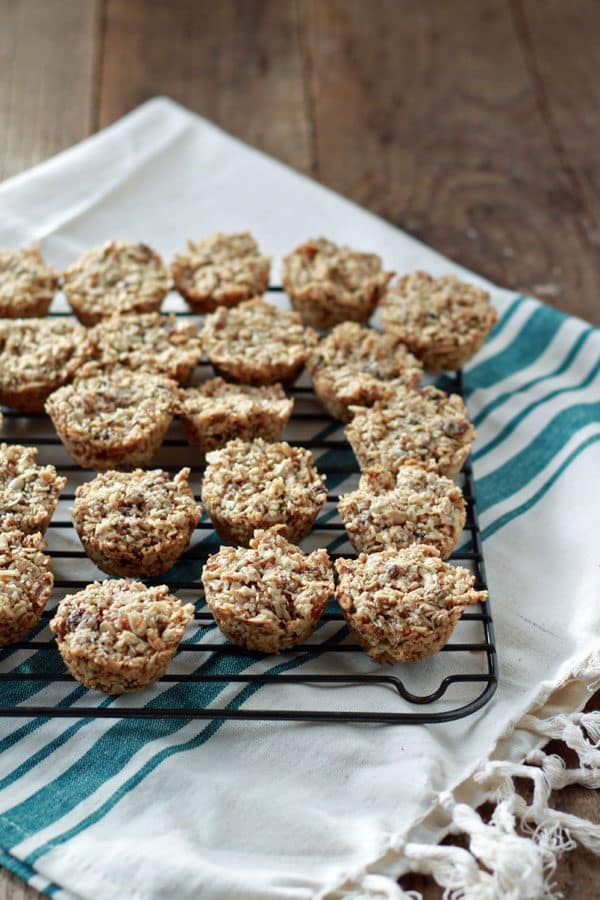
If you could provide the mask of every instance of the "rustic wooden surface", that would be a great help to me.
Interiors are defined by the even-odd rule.
[[[448,255],[500,284],[536,294],[547,302],[600,324],[600,42],[600,4],[577,0],[370,0],[153,0],[0,0],[0,179],[16,173],[94,132],[152,96],[165,94],[378,213]],[[592,857],[578,850],[562,860],[557,877],[566,898],[592,898],[600,891]],[[556,804],[598,821],[600,807],[594,794],[575,788],[556,793]],[[0,900],[30,898],[37,894],[6,874],[0,881]],[[415,879],[428,898],[440,896],[437,887]]]

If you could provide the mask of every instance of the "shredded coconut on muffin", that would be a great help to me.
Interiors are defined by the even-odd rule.
[[[45,401],[50,393],[71,380],[77,370],[89,356],[89,347],[86,328],[64,319],[39,319],[31,318],[0,321],[0,402],[7,406],[27,412],[43,410]]]
[[[488,593],[474,589],[474,576],[465,568],[452,566],[442,560],[434,547],[423,544],[413,544],[402,550],[390,549],[368,555],[363,553],[356,559],[339,559],[335,563],[339,578],[336,597],[354,638],[372,659],[379,663],[390,664],[401,661],[414,661],[438,652],[448,641],[466,606],[485,601]]]
[[[163,299],[171,287],[171,279],[159,255],[144,243],[133,244],[124,240],[111,240],[101,246],[86,251],[63,273],[62,282],[63,290],[75,314],[84,325],[94,325],[102,319],[118,314],[149,312],[159,310]]]
[[[327,551],[319,549],[307,555],[297,547],[289,543],[283,535],[285,528],[280,525],[265,531],[256,531],[248,548],[223,547],[206,561],[202,574],[207,603],[221,631],[233,642],[249,650],[267,653],[275,653],[303,642],[312,634],[334,590],[333,573]]]
[[[340,247],[325,238],[309,239],[283,259],[282,281],[294,307],[301,314],[305,324],[320,329],[326,329],[346,320],[364,323],[369,319],[394,273],[383,272],[381,258],[375,254],[356,251],[346,247]]]
[[[334,418],[346,421],[351,419],[350,406],[369,406],[378,400],[393,397],[395,389],[399,384],[414,388],[422,377],[422,365],[397,339],[362,326],[354,322],[344,322],[333,329],[317,346],[310,355],[307,365],[316,393],[327,410]]]
[[[54,582],[49,558],[44,552],[45,542],[41,534],[25,534],[19,530],[3,530],[0,534],[0,646],[5,646],[21,639],[37,624],[52,592]]]
[[[425,543],[435,547],[443,559],[448,557],[459,539],[466,520],[466,505],[460,488],[450,479],[418,465],[404,465],[395,474],[378,468],[369,469],[361,475],[358,489],[339,498],[338,510],[352,543],[358,552],[372,553],[388,548],[404,548],[413,543]]]
[[[463,282],[451,275],[435,278],[424,272],[418,271],[403,277],[387,291],[382,306],[382,316],[385,330],[405,343],[423,362],[426,368],[434,372],[457,369],[466,363],[480,347],[497,319],[496,309],[491,305],[488,292],[472,284]]]
[[[317,342],[317,334],[311,329],[304,328],[298,313],[282,310],[257,297],[230,309],[221,308],[207,317],[201,336],[202,343],[208,358],[217,371],[233,381],[259,385],[272,384],[276,382],[291,383],[298,377],[312,348]]]
[[[280,384],[256,387],[226,383],[222,378],[214,378],[200,385],[180,391],[177,412],[182,421],[188,442],[201,450],[203,454],[225,445],[230,439],[239,438],[247,441],[259,437],[269,441],[276,441],[280,439],[292,412],[293,400],[287,397]]]
[[[233,439],[223,448],[209,453],[202,488],[202,501],[219,535],[226,542],[247,545],[256,529],[265,529],[277,524],[285,525],[287,539],[296,544],[308,533],[327,496],[324,480],[315,467],[312,455],[306,448],[294,447],[285,442],[269,443],[259,438],[250,443]]]
[[[17,529],[24,533],[45,532],[57,506],[61,492],[66,483],[66,478],[58,475],[54,465],[39,466],[36,462],[38,450],[34,447],[1,444],[0,449],[0,525],[3,530]]]
[[[97,370],[109,372],[118,367],[166,375],[182,384],[186,384],[201,357],[202,349],[197,327],[193,322],[178,322],[174,314],[146,313],[138,315],[116,315],[101,322],[89,331],[91,350]]]
[[[249,232],[229,234],[217,233],[196,242],[188,241],[187,251],[174,257],[171,270],[176,288],[184,297],[193,311],[200,313],[212,312],[219,306],[234,306],[243,301],[264,293],[268,286],[270,262],[268,257],[261,255],[255,240]]]
[[[74,524],[87,554],[102,570],[111,575],[157,577],[168,571],[188,546],[201,514],[189,485],[190,468],[184,468],[173,477],[169,473],[159,469],[147,471],[138,469],[130,473],[111,471],[105,472],[77,488],[74,506],[71,510]]]
[[[44,260],[37,245],[25,248],[0,250],[0,318],[41,317],[46,315],[58,284],[58,275]]]
[[[117,694],[141,688],[161,677],[175,653],[189,621],[194,617],[193,604],[184,605],[170,593],[167,586],[148,587],[140,582],[127,580],[107,580],[101,583],[94,582],[78,593],[64,596],[49,627],[57,636],[58,649],[71,675],[87,687],[111,694]]]
[[[432,385],[416,389],[398,387],[392,401],[377,401],[371,408],[352,407],[354,417],[344,430],[362,469],[376,466],[395,472],[402,465],[416,461],[432,462],[442,475],[455,476],[466,460],[475,437],[475,430],[471,424],[462,398],[456,394],[448,395]]]
[[[100,375],[77,380],[75,384],[66,386],[53,393],[46,402],[46,408],[63,443],[78,464],[85,468],[94,468],[100,471],[120,467],[132,467],[146,464],[157,451],[171,422],[176,402],[178,388],[176,383],[162,376],[120,369],[109,375]]]

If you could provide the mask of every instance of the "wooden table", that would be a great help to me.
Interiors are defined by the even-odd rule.
[[[105,126],[151,96],[165,94],[379,214],[453,258],[500,284],[531,294],[600,325],[600,4],[577,0],[289,0],[0,0],[0,179],[15,174]],[[557,876],[567,899],[598,896],[593,858],[580,850],[565,856]],[[600,807],[595,795],[573,787],[555,794],[557,805],[598,820]],[[0,881],[0,900],[33,897],[37,894],[6,874]],[[440,896],[436,887],[424,884],[427,897]]]

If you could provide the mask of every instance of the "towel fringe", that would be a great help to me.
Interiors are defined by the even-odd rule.
[[[517,727],[545,738],[563,741],[577,756],[579,765],[569,769],[560,757],[537,749],[529,753],[523,763],[495,760],[484,762],[474,776],[476,782],[487,792],[495,806],[488,822],[466,804],[458,802],[450,792],[439,797],[451,832],[463,834],[468,838],[469,849],[455,846],[416,843],[397,838],[390,842],[390,851],[403,862],[406,871],[431,875],[444,890],[444,900],[557,900],[562,896],[552,881],[559,857],[579,844],[600,856],[600,825],[549,806],[552,791],[575,783],[592,789],[600,787],[600,712],[573,712],[543,719],[526,714]],[[364,871],[352,885],[326,896],[372,900],[415,900],[422,897],[418,891],[404,891],[392,878]],[[528,779],[532,789],[529,801],[516,792],[515,779]]]

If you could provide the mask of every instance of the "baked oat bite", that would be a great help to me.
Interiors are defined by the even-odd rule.
[[[434,547],[424,544],[413,544],[402,550],[389,549],[373,554],[362,554],[356,559],[339,559],[335,563],[339,578],[336,597],[353,637],[371,658],[381,664],[418,660],[438,652],[448,641],[466,606],[485,601],[488,592],[474,590],[474,576],[465,568],[452,566],[442,560]]]
[[[92,325],[115,314],[137,313],[158,311],[165,296],[171,287],[171,280],[162,260],[154,250],[142,243],[133,244],[124,240],[111,240],[82,254],[62,275],[62,285],[64,293],[76,316],[85,325]]]
[[[0,444],[0,529],[5,530],[17,529],[26,534],[37,532],[44,534],[55,511],[62,491],[66,483],[66,478],[58,475],[54,465],[43,466],[36,464],[38,450],[34,447]]]
[[[250,442],[236,439],[228,442],[224,448],[209,452],[202,487],[202,501],[218,533],[225,542],[247,546],[255,530],[268,528],[277,524],[285,525],[285,536],[293,543],[298,543],[310,530],[317,515],[327,498],[324,477],[318,473],[309,449],[290,446],[287,442],[269,443],[260,438]]]
[[[309,357],[307,369],[311,376],[315,391],[325,408],[334,418],[344,421],[351,420],[350,406],[369,406],[378,400],[393,397],[395,389],[400,383],[414,388],[420,381],[422,374],[422,365],[397,339],[352,322],[345,322],[338,325],[320,341]]]
[[[364,323],[371,317],[393,274],[383,272],[381,258],[375,254],[356,251],[346,247],[340,247],[323,237],[307,240],[284,258],[282,273],[283,285],[294,307],[301,315],[304,323],[318,329],[327,329],[343,321],[349,320]]]
[[[201,335],[204,350],[216,371],[232,381],[257,385],[265,385],[277,383],[293,384],[303,368],[311,350],[317,344],[317,334],[311,329],[304,328],[298,313],[282,310],[258,298],[243,302],[233,309],[221,308],[207,317]]]
[[[166,585],[147,587],[140,582],[122,579],[91,583],[83,591],[62,598],[49,628],[56,634],[58,649],[71,675],[90,689],[110,694],[117,694],[142,688],[163,676],[180,643],[187,625],[194,615],[193,604],[183,604],[170,593]]]
[[[201,515],[201,509],[196,504],[189,483],[190,468],[184,468],[173,477],[168,472],[158,469],[148,471],[137,469],[130,473],[107,471],[77,488],[74,507],[70,509],[75,527],[87,554],[98,567],[108,574],[122,576],[158,577],[168,571],[187,548]]]
[[[269,258],[260,254],[256,241],[249,232],[229,234],[217,233],[196,242],[188,241],[187,251],[174,257],[171,268],[172,277],[176,288],[186,300],[192,311],[198,313],[212,312],[220,306],[230,307],[265,292],[268,288],[270,264]]]
[[[0,403],[25,412],[42,411],[46,399],[50,393],[71,380],[77,370],[90,355],[86,329],[65,319],[45,319],[32,318],[0,321]]]
[[[180,391],[177,413],[181,419],[188,442],[204,454],[212,450],[223,446],[231,439],[238,438],[248,441],[260,437],[267,441],[276,441],[280,439],[292,412],[293,400],[287,397],[280,384],[256,387],[229,383],[218,377],[200,384]]]
[[[192,322],[178,322],[174,314],[146,313],[138,315],[116,315],[102,321],[90,330],[89,335],[92,353],[97,369],[109,373],[115,368],[125,368],[133,371],[140,370],[165,375],[184,385],[188,382],[202,354],[201,342],[196,325]]]
[[[58,285],[58,275],[44,260],[37,245],[25,248],[9,250],[5,249],[0,250],[0,318],[10,318],[45,317]]]
[[[103,374],[81,379],[56,391],[48,398],[45,408],[66,448],[77,463],[83,467],[103,471],[113,468],[131,468],[148,463],[158,450],[172,420],[177,397],[177,383],[163,376],[120,369],[109,375]]]
[[[54,581],[51,569],[51,559],[44,553],[45,541],[41,534],[25,534],[17,529],[0,531],[0,647],[16,642],[26,635],[38,622],[52,592]]]
[[[447,393],[432,386],[413,389],[399,386],[392,401],[378,401],[371,408],[351,407],[354,417],[344,430],[362,470],[375,466],[394,472],[407,463],[419,462],[432,463],[440,474],[452,477],[458,473],[466,460],[475,437],[475,431],[469,420],[465,405],[460,395]]]
[[[415,543],[424,543],[434,546],[443,560],[449,556],[459,539],[466,521],[466,505],[461,490],[452,480],[418,465],[403,465],[395,474],[380,468],[367,469],[361,476],[358,489],[339,498],[338,510],[353,545],[358,552],[371,553],[389,548],[400,549]]]
[[[284,538],[285,527],[280,525],[265,531],[257,530],[251,539],[249,548],[221,547],[217,553],[209,557],[202,572],[202,577],[207,603],[221,631],[232,642],[249,650],[265,653],[275,653],[303,642],[312,634],[334,590],[333,572],[326,549],[319,549],[307,555]]]
[[[421,359],[428,370],[438,372],[460,368],[476,353],[497,320],[497,311],[490,303],[489,293],[476,286],[459,280],[453,274],[435,278],[424,272],[418,271],[401,278],[388,290],[382,303],[382,315],[385,331],[395,336],[402,341]]]

